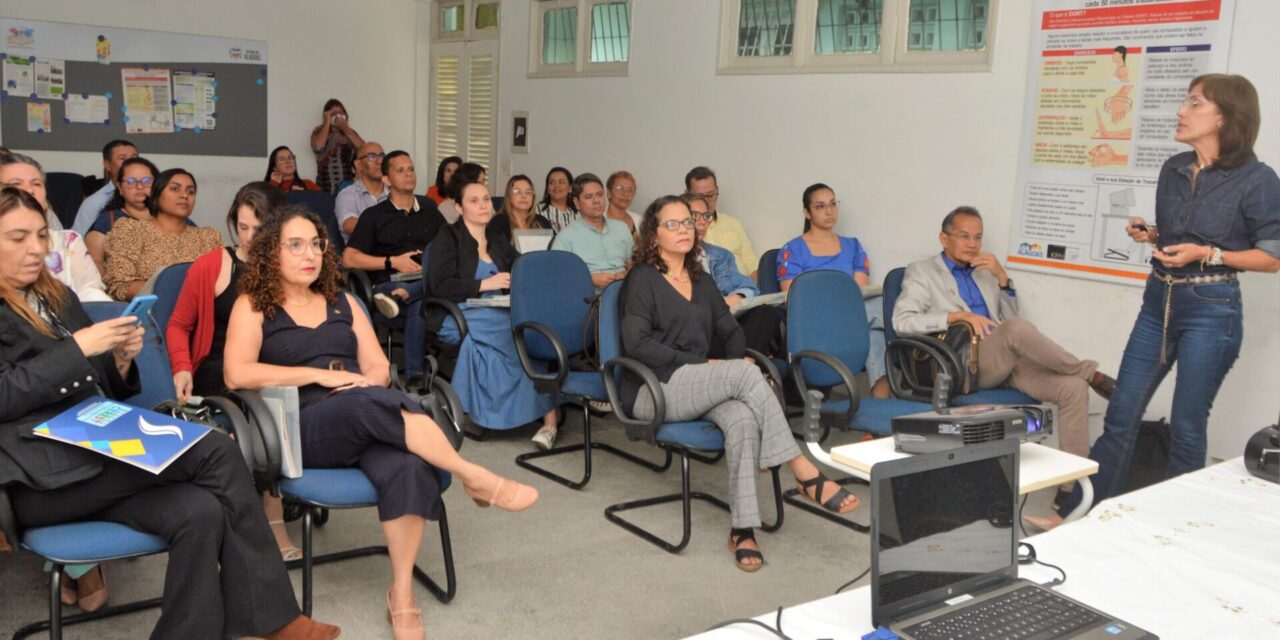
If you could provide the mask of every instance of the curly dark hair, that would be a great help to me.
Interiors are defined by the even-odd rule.
[[[318,238],[328,243],[327,227],[315,214],[299,206],[290,205],[280,208],[256,233],[250,249],[244,272],[239,281],[239,291],[249,297],[254,310],[260,312],[269,320],[273,318],[276,310],[284,303],[280,259],[283,226],[295,218],[305,219],[315,226]],[[336,254],[331,244],[324,253],[319,275],[309,289],[322,295],[328,304],[335,304],[342,291],[341,283],[342,275]]]
[[[684,196],[666,195],[656,199],[646,208],[641,222],[638,226],[631,265],[646,264],[653,267],[663,274],[667,274],[667,265],[661,257],[657,242],[658,222],[659,213],[665,206],[675,203],[682,204],[688,211],[688,201]],[[700,259],[702,244],[695,232],[693,244],[684,259],[684,265],[687,273],[692,281],[696,281],[703,272]]]

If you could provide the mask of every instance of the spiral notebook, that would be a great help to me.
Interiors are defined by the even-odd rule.
[[[163,472],[172,462],[210,432],[209,427],[100,397],[92,397],[79,403],[70,409],[35,427],[33,433],[37,436],[77,446],[142,469],[157,475]]]

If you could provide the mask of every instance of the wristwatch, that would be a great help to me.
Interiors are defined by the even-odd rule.
[[[384,258],[384,267],[387,271],[392,269],[392,263],[391,258],[392,257],[388,256]]]
[[[1205,262],[1205,266],[1222,266],[1224,261],[1223,258],[1223,251],[1217,247],[1212,247],[1212,251],[1210,257]]]
[[[1003,291],[1014,291],[1014,283],[1012,278],[1008,278],[1006,284],[1006,285],[999,287]]]

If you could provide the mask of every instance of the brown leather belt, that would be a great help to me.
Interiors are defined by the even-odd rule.
[[[1166,288],[1160,354],[1160,365],[1167,364],[1166,349],[1168,328],[1170,321],[1173,290],[1174,286],[1184,285],[1210,284],[1215,283],[1237,281],[1237,274],[1233,272],[1223,272],[1214,274],[1178,276],[1153,270],[1151,277],[1165,284]]]

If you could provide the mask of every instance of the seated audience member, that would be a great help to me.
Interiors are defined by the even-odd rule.
[[[635,234],[641,218],[640,214],[630,211],[630,207],[636,194],[636,182],[634,177],[629,171],[619,170],[610,175],[606,181],[606,187],[608,202],[607,217],[622,222],[627,225],[632,234]]]
[[[316,156],[317,166],[316,181],[320,188],[332,193],[338,191],[343,182],[355,179],[358,175],[358,166],[355,162],[360,156],[360,149],[365,145],[365,141],[349,124],[347,111],[342,103],[336,99],[328,99],[323,108],[321,124],[314,128],[311,134],[311,147]]]
[[[701,195],[706,198],[713,215],[713,221],[706,234],[707,240],[712,243],[728,250],[735,256],[739,270],[756,281],[759,257],[755,252],[742,224],[738,219],[723,212],[718,209],[719,190],[717,177],[709,167],[699,166],[692,169],[686,174],[684,182],[686,192]]]
[[[818,183],[806,188],[802,196],[805,221],[803,234],[786,243],[777,253],[777,278],[783,292],[788,291],[794,279],[804,272],[814,270],[836,270],[851,275],[860,287],[867,288],[869,280],[869,257],[857,238],[838,235],[835,230],[839,215],[834,191],[824,184]],[[888,398],[891,394],[886,375],[884,321],[882,300],[877,297],[864,301],[870,329],[870,347],[866,368],[873,398]]]
[[[374,302],[380,312],[390,319],[401,315],[401,305],[406,307],[404,331],[404,352],[406,377],[411,381],[422,376],[424,369],[425,328],[420,308],[423,292],[423,279],[399,282],[391,280],[393,274],[420,272],[423,251],[445,223],[433,202],[422,196],[416,196],[416,172],[411,158],[406,151],[397,150],[385,155],[380,172],[390,194],[387,199],[365,211],[360,217],[343,254],[343,266],[368,271],[374,286]]]
[[[697,258],[699,248],[689,207],[678,196],[664,196],[651,203],[643,217],[631,270],[623,285],[620,302],[622,352],[655,371],[666,399],[666,421],[709,420],[724,432],[726,461],[729,469],[730,544],[738,568],[756,572],[764,562],[751,529],[762,524],[755,493],[759,470],[787,464],[806,495],[833,512],[846,513],[858,507],[858,499],[823,477],[797,446],[776,395],[756,366],[745,359],[743,331],[731,314],[714,282],[703,270]],[[652,419],[655,409],[651,394],[629,375],[623,378],[622,402],[640,419]]]
[[[153,220],[147,201],[159,170],[148,160],[139,156],[126,160],[121,166],[114,180],[119,186],[106,206],[93,223],[84,240],[89,252],[100,272],[105,272],[107,244],[108,237],[118,220],[129,218],[145,221]]]
[[[192,261],[208,252],[221,247],[221,237],[216,229],[188,225],[195,204],[197,186],[193,176],[184,169],[176,168],[161,172],[154,183],[148,202],[154,220],[119,220],[111,234],[104,281],[109,294],[116,300],[130,301],[156,273],[167,266]]]
[[[55,229],[57,217],[48,203],[44,170],[34,158],[18,153],[6,152],[0,155],[0,185],[16,187],[32,195],[45,211],[47,220],[51,228],[49,232],[50,250],[45,259],[46,268],[53,277],[76,293],[81,301],[110,301],[98,270],[89,255],[85,245],[77,233],[69,230]]]
[[[446,186],[445,196],[439,205],[440,212],[447,223],[452,224],[458,220],[461,211],[453,198],[449,195],[452,191],[451,185],[455,179],[463,183],[478,182],[487,186],[487,174],[484,168],[478,164],[467,162],[459,165],[457,169],[451,174]]]
[[[439,425],[423,413],[420,403],[402,392],[389,389],[389,366],[370,321],[356,300],[341,289],[341,272],[335,256],[328,249],[327,229],[317,216],[296,207],[284,207],[257,232],[240,286],[241,290],[229,323],[224,372],[228,388],[255,389],[271,386],[297,386],[299,390],[302,457],[310,468],[359,467],[377,490],[379,517],[389,550],[392,574],[386,603],[393,633],[397,640],[425,637],[420,612],[414,605],[414,565],[427,521],[442,517],[442,501],[436,470],[448,471],[477,504],[515,512],[529,508],[539,497],[536,489],[505,478],[460,457]],[[270,544],[270,533],[264,527],[259,554]],[[292,595],[288,583],[276,590]]]
[[[1061,450],[1087,458],[1089,454],[1088,391],[1092,387],[1101,397],[1109,399],[1116,381],[1098,370],[1097,361],[1081,360],[1038,331],[1034,325],[1019,317],[1018,299],[1013,282],[994,255],[982,252],[983,222],[976,209],[962,205],[945,216],[939,238],[943,251],[938,255],[913,263],[907,268],[891,322],[898,334],[931,334],[945,331],[951,323],[966,322],[980,338],[978,382],[980,389],[1012,386],[1038,401],[1055,403],[1059,409],[1057,424]],[[1055,502],[1063,500],[1069,492],[1061,488]]]
[[[434,182],[428,189],[425,195],[438,205],[447,198],[444,193],[453,173],[464,162],[459,156],[450,156],[443,159],[438,165]]]
[[[546,175],[544,183],[544,195],[538,207],[538,213],[550,223],[553,230],[558,233],[578,219],[579,215],[573,204],[571,197],[571,186],[575,177],[564,167],[553,167]]]
[[[712,220],[709,205],[704,197],[687,193],[682,199],[689,207],[693,218],[700,251],[699,261],[704,273],[708,273],[730,309],[743,300],[759,295],[759,289],[753,281],[738,270],[734,257],[727,249],[705,242],[705,233]],[[782,350],[781,327],[785,318],[785,312],[782,308],[763,304],[751,309],[735,318],[743,329],[746,347],[767,355],[772,355]]]
[[[280,189],[285,192],[292,191],[318,191],[322,190],[316,183],[302,178],[298,175],[296,157],[288,146],[279,146],[271,152],[266,173],[263,180],[272,186]]]
[[[501,237],[508,244],[517,249],[515,238],[517,232],[531,230],[551,230],[551,225],[548,220],[537,214],[534,206],[536,193],[531,179],[523,174],[511,177],[507,183],[503,202],[500,210],[494,216],[489,224],[495,234]]]
[[[440,308],[431,307],[426,325],[446,344],[461,344],[451,381],[468,416],[481,427],[503,429],[523,425],[542,417],[543,426],[532,439],[541,448],[549,448],[556,438],[556,411],[551,397],[538,393],[521,367],[512,335],[510,309],[488,308],[464,308],[469,333],[462,340],[455,320]],[[468,299],[506,293],[510,286],[510,270],[519,254],[491,222],[493,213],[490,195],[482,183],[467,180],[458,173],[450,184],[449,194],[462,208],[459,220],[441,230],[429,253],[426,272],[427,290],[430,296],[461,303]]]
[[[307,639],[338,637],[338,628],[313,622],[300,614],[285,567],[272,547],[271,534],[238,446],[221,433],[209,433],[158,475],[63,443],[20,435],[98,393],[121,399],[139,392],[139,377],[133,361],[142,348],[145,329],[130,316],[92,324],[78,299],[42,267],[48,248],[46,219],[40,203],[23,191],[8,187],[0,190],[0,319],[5,339],[0,342],[0,397],[5,410],[0,426],[0,486],[7,486],[17,520],[27,527],[42,527],[90,518],[120,523],[164,538],[169,545],[163,609],[150,637],[220,640],[228,635]]]
[[[609,283],[624,278],[633,247],[632,236],[625,224],[606,218],[604,214],[605,204],[604,185],[594,174],[584,173],[575,178],[572,189],[572,200],[581,217],[556,234],[551,249],[572,252],[584,260],[592,274],[592,280],[598,290],[603,290]]]
[[[358,154],[353,162],[355,178],[352,184],[338,192],[335,198],[334,211],[345,242],[349,238],[355,227],[358,219],[364,211],[386,200],[388,193],[382,180],[382,172],[381,167],[385,156],[382,146],[375,142],[367,142],[359,147]]]
[[[87,234],[92,224],[111,199],[118,186],[116,182],[120,167],[126,159],[139,156],[138,148],[130,141],[117,139],[105,144],[102,153],[102,164],[109,181],[91,195],[85,198],[78,210],[72,226],[73,230],[83,237]]]

